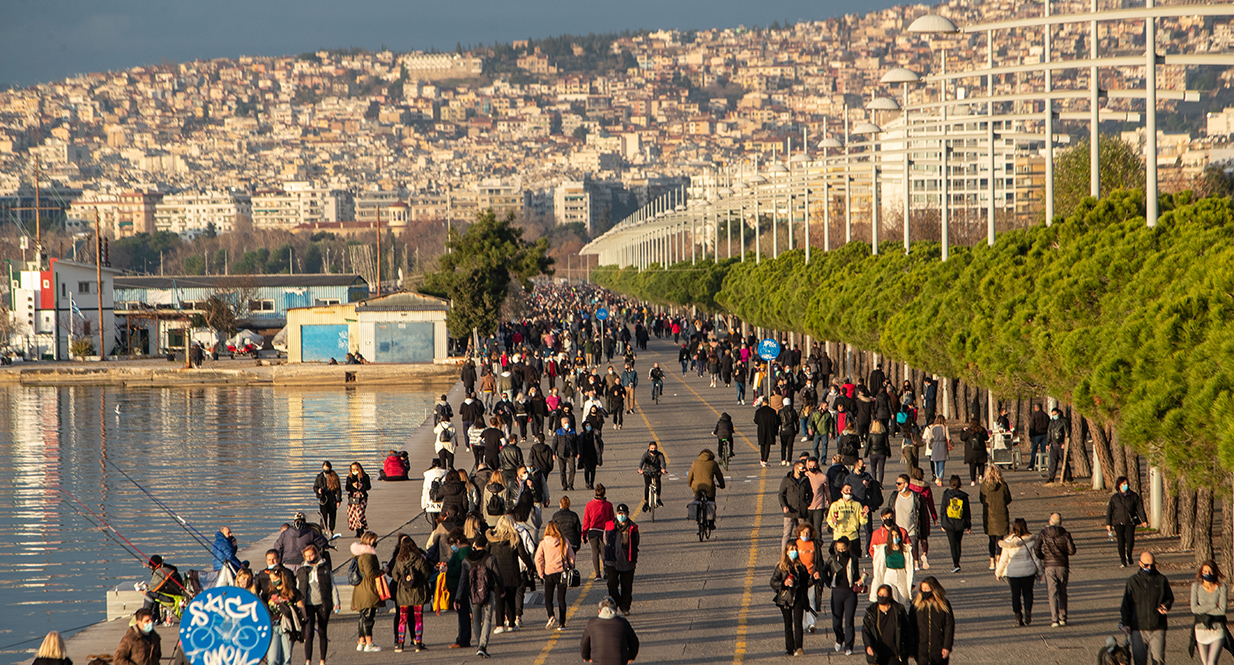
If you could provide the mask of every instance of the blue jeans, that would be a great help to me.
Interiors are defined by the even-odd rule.
[[[1030,437],[1031,443],[1030,455],[1028,465],[1030,469],[1035,468],[1037,459],[1038,452],[1047,452],[1046,438],[1048,438],[1044,435],[1035,435]]]
[[[267,665],[290,665],[292,657],[292,644],[290,635],[283,631],[282,628],[276,625],[272,628],[271,639],[266,658]]]
[[[944,473],[945,461],[933,461],[932,459],[933,472],[936,479],[944,479]]]
[[[688,361],[681,361],[682,374],[685,375],[687,371],[688,367]]]
[[[745,383],[736,383],[737,401],[744,401],[745,397],[746,387]]]
[[[812,452],[813,456],[822,462],[827,459],[829,443],[829,435],[816,431],[814,435]]]

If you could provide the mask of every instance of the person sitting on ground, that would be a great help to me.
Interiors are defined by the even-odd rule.
[[[408,480],[408,474],[410,466],[406,451],[400,452],[390,449],[379,473],[379,481],[403,481]]]

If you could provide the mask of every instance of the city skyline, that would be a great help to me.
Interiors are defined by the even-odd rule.
[[[452,50],[460,43],[465,46],[569,34],[607,33],[633,30],[725,28],[822,19],[854,12],[861,13],[896,5],[885,0],[864,0],[856,5],[838,1],[776,0],[755,5],[732,0],[705,2],[698,0],[665,4],[639,0],[589,6],[557,0],[538,0],[517,4],[475,0],[471,11],[461,17],[457,5],[373,0],[356,3],[332,3],[321,0],[294,3],[278,0],[256,6],[231,0],[167,5],[146,0],[123,0],[105,5],[78,0],[68,0],[54,5],[22,3],[6,8],[0,31],[0,88],[30,86],[80,74],[221,57],[289,55],[322,49],[358,47],[376,51],[383,46],[397,51]],[[192,26],[192,30],[180,30],[175,26]]]

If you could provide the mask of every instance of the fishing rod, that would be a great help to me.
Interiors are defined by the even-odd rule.
[[[131,482],[144,494],[178,523],[183,530],[196,542],[210,553],[212,558],[224,565],[228,563],[214,551],[213,544],[197,529],[141,485],[128,473],[114,461],[109,459],[104,461],[109,464]]]

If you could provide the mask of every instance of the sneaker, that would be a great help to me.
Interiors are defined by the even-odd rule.
[[[550,617],[545,625],[545,629],[551,629],[555,626],[557,621],[555,617]]]
[[[403,653],[404,649],[403,645],[399,644],[396,644],[394,651],[396,653]]]
[[[605,579],[601,576],[597,575],[598,576],[593,577],[593,582],[599,582],[604,580]]]
[[[1060,626],[1059,622],[1053,622],[1049,625],[1053,628],[1057,628]]]
[[[521,617],[516,617],[515,623],[513,627],[512,626],[512,630],[520,630],[522,627],[522,621]]]
[[[425,645],[421,642],[414,643],[414,651],[418,653],[426,649]]]
[[[805,437],[803,437],[799,440],[802,442],[806,442],[809,441],[809,438]]]
[[[958,573],[962,570],[960,566],[955,566],[951,571],[953,574]]]
[[[563,632],[566,626],[562,625],[558,625],[555,630],[558,632]]]
[[[500,634],[504,633],[507,629],[502,626],[498,626],[493,629],[493,634]]]
[[[838,653],[839,652],[843,649],[843,645],[842,644],[837,642],[838,643],[834,643],[834,651]]]
[[[366,646],[362,643],[358,643],[356,649],[356,651],[360,652],[364,651],[365,647]]]
[[[854,655],[853,654],[853,650],[851,649],[846,649],[845,651],[845,655],[848,656]]]
[[[791,654],[794,656],[804,656],[805,654],[804,649],[800,648]]]
[[[366,652],[378,652],[382,651],[382,647],[375,645],[367,645],[364,650]]]
[[[1064,627],[1068,624],[1067,623],[1066,619],[1060,619],[1059,624],[1060,627]]]
[[[924,570],[929,570],[929,565],[927,559],[926,554],[922,553],[920,557],[921,568]]]
[[[761,466],[765,469],[768,465],[766,461],[760,461]]]
[[[476,655],[483,659],[486,659],[490,658],[489,654],[483,649],[481,649],[476,652]]]
[[[995,570],[995,563],[992,559],[990,563],[988,569],[991,570]]]

